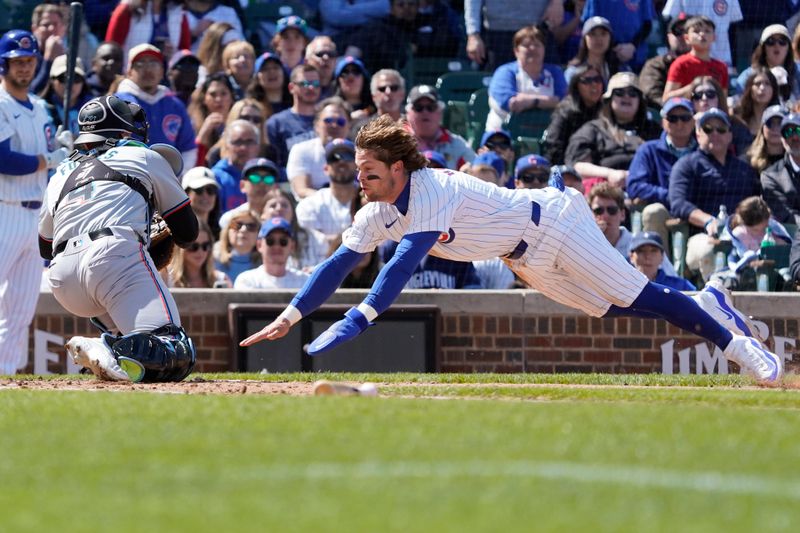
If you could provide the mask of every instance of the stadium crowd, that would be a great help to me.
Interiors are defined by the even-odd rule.
[[[86,16],[66,126],[76,135],[78,110],[91,97],[110,93],[140,104],[148,117],[150,143],[169,143],[181,153],[185,171],[180,178],[202,225],[196,242],[176,254],[164,275],[175,287],[300,288],[315,266],[335,250],[361,203],[352,141],[361,126],[375,116],[387,114],[412,131],[431,166],[461,170],[502,187],[545,187],[552,178],[583,191],[608,241],[652,280],[683,290],[693,290],[716,277],[735,290],[794,290],[800,279],[800,89],[800,1],[603,0],[294,0],[285,2],[260,0],[100,0],[85,3]],[[42,56],[31,89],[44,100],[56,127],[62,124],[66,71],[67,2],[33,4],[29,24]],[[414,288],[511,288],[519,285],[501,259],[464,264],[427,256],[407,285]],[[367,257],[345,281],[344,287],[368,287],[395,249],[389,242]],[[459,99],[447,86],[455,73],[475,83]],[[422,74],[422,64],[442,65],[432,79]]]

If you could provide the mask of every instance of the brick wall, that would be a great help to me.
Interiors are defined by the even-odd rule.
[[[631,318],[605,319],[592,318],[550,301],[534,291],[410,291],[402,293],[399,304],[438,305],[442,311],[440,346],[436,367],[443,372],[576,372],[645,373],[662,371],[662,345],[674,341],[671,349],[675,354],[673,372],[680,371],[678,351],[695,348],[703,340],[662,321]],[[234,303],[287,303],[293,293],[268,291],[246,292],[223,290],[203,291],[187,289],[174,291],[184,325],[198,348],[198,372],[220,372],[232,369],[234,339],[230,335],[228,305]],[[24,372],[66,372],[68,367],[62,344],[73,335],[98,336],[97,332],[87,319],[73,317],[65,312],[49,293],[42,293],[30,336],[29,363]],[[771,334],[770,344],[776,350],[776,342],[786,354],[794,351],[792,344],[800,347],[799,323],[800,294],[775,294],[741,293],[736,295],[736,304],[742,311],[755,315],[769,326]],[[329,303],[353,305],[364,299],[364,291],[343,290],[336,293]],[[696,354],[690,353],[688,367],[694,373],[696,366]],[[35,361],[38,356],[40,363],[36,369]]]

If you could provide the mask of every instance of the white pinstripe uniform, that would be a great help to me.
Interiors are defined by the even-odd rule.
[[[647,278],[630,265],[608,242],[598,227],[584,197],[573,189],[567,188],[562,192],[555,188],[512,190],[495,186],[463,173],[445,169],[422,169],[411,174],[408,209],[405,217],[394,204],[379,202],[368,203],[357,214],[352,226],[344,233],[343,244],[352,250],[361,253],[371,252],[385,238],[400,242],[404,235],[432,231],[441,232],[441,236],[429,253],[439,257],[461,261],[470,261],[510,255],[516,250],[515,258],[504,258],[508,266],[530,286],[556,301],[596,317],[604,316],[611,304],[626,308],[637,298],[647,283]]]
[[[43,263],[38,251],[37,236],[38,205],[34,202],[41,202],[47,179],[47,170],[39,170],[23,176],[0,174],[0,374],[12,374],[27,363],[29,329],[36,307],[42,275]],[[10,140],[10,150],[31,155],[48,153],[55,149],[55,129],[41,99],[31,95],[29,99],[33,106],[30,110],[13,98],[0,85],[0,142]],[[4,163],[0,161],[0,170]]]

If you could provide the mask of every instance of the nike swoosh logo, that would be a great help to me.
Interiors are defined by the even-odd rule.
[[[14,117],[14,119],[16,119],[20,117],[22,115],[20,114],[15,114]]]
[[[728,311],[727,311],[720,306],[718,304],[717,309],[721,312],[726,316],[728,320],[734,320],[734,317],[732,313]]]
[[[385,224],[385,227],[388,229],[392,227],[397,221],[399,219],[395,219],[395,220],[388,224]]]

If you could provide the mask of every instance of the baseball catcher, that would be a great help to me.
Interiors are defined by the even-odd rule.
[[[181,326],[176,304],[157,270],[171,255],[173,245],[188,246],[198,235],[198,222],[189,205],[189,200],[176,177],[181,171],[180,155],[173,149],[164,145],[147,146],[147,124],[141,107],[112,96],[103,96],[91,100],[80,109],[78,118],[80,134],[75,140],[76,150],[56,170],[47,187],[39,222],[39,245],[41,257],[52,260],[48,274],[49,284],[55,297],[63,307],[78,316],[88,317],[104,331],[100,338],[74,337],[66,344],[66,350],[75,363],[87,368],[102,379],[122,381],[181,381],[191,372],[196,358],[194,345]]]

